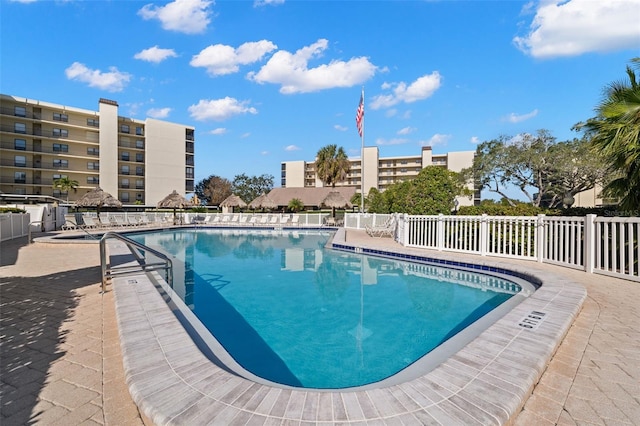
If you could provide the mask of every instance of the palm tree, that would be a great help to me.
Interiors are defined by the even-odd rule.
[[[294,198],[289,201],[288,206],[289,210],[294,211],[292,212],[296,213],[303,210],[304,208],[304,204],[301,200],[297,198]]]
[[[79,182],[71,179],[66,176],[53,180],[53,189],[60,189],[61,192],[67,192],[67,204],[69,201],[69,196],[68,194],[69,190],[73,190],[75,194],[77,191],[77,187],[79,186]]]
[[[640,206],[640,85],[639,78],[633,68],[640,70],[640,56],[631,60],[631,66],[627,66],[627,74],[629,81],[620,81],[611,83],[606,89],[604,98],[596,109],[597,116],[588,120],[583,126],[593,137],[593,147],[598,150],[611,165],[613,177],[605,187],[602,193],[606,196],[620,198],[620,208],[634,210]]]
[[[342,147],[338,148],[336,144],[330,144],[320,149],[317,154],[315,165],[317,176],[325,185],[329,185],[333,188],[335,188],[335,184],[345,180],[350,169],[350,163],[346,154]]]

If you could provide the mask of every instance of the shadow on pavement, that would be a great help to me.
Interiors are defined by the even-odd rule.
[[[0,347],[0,382],[1,408],[0,425],[20,425],[38,423],[39,412],[31,412],[38,403],[38,396],[48,376],[50,366],[65,354],[62,344],[66,341],[66,333],[60,331],[63,324],[72,316],[81,296],[77,294],[76,290],[100,281],[100,267],[91,267],[34,277],[4,277],[0,286],[0,333],[2,337]],[[3,263],[7,257],[3,256]]]

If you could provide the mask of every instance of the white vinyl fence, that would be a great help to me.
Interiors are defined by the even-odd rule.
[[[398,225],[395,239],[404,246],[491,256],[522,259],[553,264],[640,282],[640,217],[599,217],[593,214],[582,217],[549,217],[544,215],[515,217],[503,216],[425,216],[396,214]],[[346,214],[345,219],[345,228],[365,229],[365,225],[376,226],[385,222],[390,215],[358,214]]]
[[[27,236],[29,232],[30,214],[28,213],[0,213],[0,241],[5,241],[20,237]]]

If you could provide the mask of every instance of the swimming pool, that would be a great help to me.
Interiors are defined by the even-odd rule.
[[[522,297],[520,285],[502,278],[468,271],[324,249],[331,233],[311,231],[183,230],[136,234],[129,237],[153,248],[158,248],[174,256],[174,290],[238,364],[248,371],[270,382],[288,386],[318,389],[352,388],[382,381],[423,360],[424,356],[517,294]]]

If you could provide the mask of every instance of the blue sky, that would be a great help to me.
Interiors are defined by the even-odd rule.
[[[418,155],[422,146],[431,145],[435,153],[476,149],[477,143],[501,136],[547,129],[561,141],[578,136],[570,127],[592,116],[606,84],[625,78],[625,68],[631,58],[640,54],[640,0],[498,1],[218,1],[196,0],[154,1],[21,1],[0,0],[1,50],[0,89],[2,93],[97,111],[99,97],[118,101],[121,115],[142,119],[151,117],[196,127],[196,181],[213,174],[232,179],[236,174],[272,174],[278,187],[281,161],[313,160],[318,149],[332,142],[345,148],[350,157],[359,157],[361,142],[354,121],[362,88],[365,92],[365,145],[379,147],[381,156]]]

